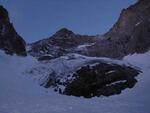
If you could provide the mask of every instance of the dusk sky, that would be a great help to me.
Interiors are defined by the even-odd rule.
[[[127,8],[129,5],[133,4],[138,0],[0,0],[0,5],[2,5],[9,11],[10,19],[19,35],[21,35],[28,43],[49,37],[52,35],[61,28],[65,27],[73,31],[74,33],[81,34],[93,35],[102,34],[108,31],[117,20],[121,11],[123,8]]]

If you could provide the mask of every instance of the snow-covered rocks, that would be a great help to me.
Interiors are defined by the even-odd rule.
[[[104,95],[104,96],[108,96],[116,94],[121,93],[121,90],[123,90],[127,88],[130,88],[134,86],[136,82],[135,76],[139,75],[139,71],[135,69],[131,66],[130,65],[118,60],[106,59],[108,58],[89,57],[77,54],[68,54],[65,56],[63,56],[55,59],[43,61],[38,63],[38,65],[33,67],[25,72],[35,78],[37,82],[41,85],[47,88],[52,87],[53,87],[55,91],[59,91],[59,93],[64,94],[78,96],[90,97]]]

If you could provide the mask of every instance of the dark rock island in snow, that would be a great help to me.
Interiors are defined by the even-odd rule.
[[[101,96],[101,95],[105,96],[109,96],[122,93],[121,92],[121,91],[127,88],[133,88],[135,84],[138,81],[134,78],[139,74],[138,70],[135,69],[130,67],[117,65],[118,64],[109,64],[102,62],[93,66],[87,65],[88,66],[84,66],[77,70],[76,73],[73,74],[74,80],[68,82],[65,89],[63,93],[68,95],[81,96],[88,98],[96,96]]]

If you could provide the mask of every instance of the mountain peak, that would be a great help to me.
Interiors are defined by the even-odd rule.
[[[75,34],[70,30],[69,30],[66,28],[62,28],[56,32],[53,36],[56,37],[67,37]]]
[[[64,27],[65,28],[62,28],[56,32],[63,32],[70,33],[74,33],[72,31]]]

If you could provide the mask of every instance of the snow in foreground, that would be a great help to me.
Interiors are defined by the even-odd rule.
[[[31,57],[23,58],[22,58],[15,56],[11,57],[0,52],[0,91],[1,89],[0,96],[0,113],[149,113],[150,111],[149,104],[150,106],[150,93],[149,89],[150,83],[150,76],[149,78],[150,70],[150,62],[148,62],[150,59],[150,52],[148,52],[144,54],[137,54],[126,56],[124,59],[125,62],[128,62],[136,66],[141,68],[143,72],[138,77],[138,82],[133,89],[126,90],[120,95],[113,96],[109,97],[101,97],[97,98],[97,97],[91,99],[87,99],[69,96],[60,95],[54,92],[49,89],[47,90],[42,87],[38,86],[29,76],[25,76],[21,73],[28,68],[38,64],[38,62]]]

